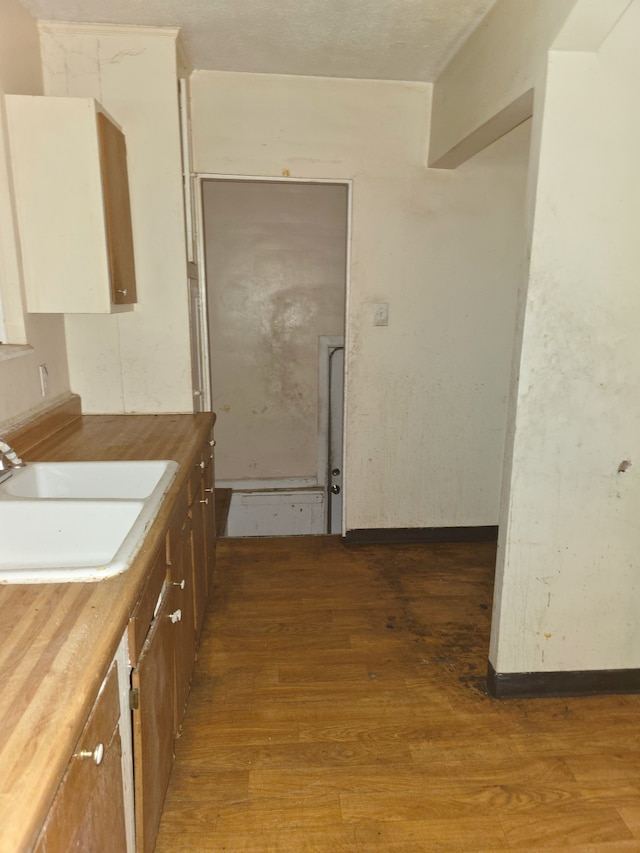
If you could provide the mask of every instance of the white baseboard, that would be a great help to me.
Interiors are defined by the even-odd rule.
[[[268,491],[291,490],[310,488],[319,486],[317,477],[297,477],[293,478],[258,479],[216,480],[216,486],[220,488],[230,488],[235,491]]]

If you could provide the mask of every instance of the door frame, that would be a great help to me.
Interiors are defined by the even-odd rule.
[[[331,532],[331,509],[332,499],[330,491],[332,480],[329,472],[331,452],[331,358],[336,349],[343,349],[343,378],[342,457],[339,465],[344,465],[344,439],[345,429],[344,406],[344,359],[345,339],[344,335],[336,336],[329,336],[321,335],[318,340],[318,467],[317,484],[324,489],[326,498],[323,507],[323,523],[325,532]],[[341,496],[340,501],[342,509],[344,508],[344,475],[341,477]],[[343,528],[343,519],[341,519],[341,528]]]
[[[353,179],[304,178],[287,176],[245,175],[209,173],[195,173],[193,177],[194,183],[197,254],[201,306],[202,310],[200,333],[200,359],[204,375],[203,408],[208,411],[212,410],[211,369],[209,353],[208,305],[206,287],[206,273],[203,200],[203,184],[207,181],[258,182],[271,183],[289,183],[341,185],[347,187],[347,222],[345,270],[344,363],[344,411],[342,428],[343,436],[343,456],[342,463],[343,479],[342,536],[346,531],[346,492],[347,474],[345,462],[346,450],[346,425],[348,405],[349,370],[350,310],[351,282],[351,258],[353,194]],[[318,486],[326,479],[326,472],[319,469],[316,474]],[[318,449],[319,465],[322,457]]]

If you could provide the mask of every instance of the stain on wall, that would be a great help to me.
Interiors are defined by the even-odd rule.
[[[345,304],[347,196],[346,185],[213,180],[205,182],[203,192],[213,409],[218,413],[216,466],[219,479],[313,477],[317,473],[318,369],[318,335],[343,335]]]

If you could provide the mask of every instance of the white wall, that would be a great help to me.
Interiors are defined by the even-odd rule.
[[[177,84],[176,31],[147,28],[120,28],[100,25],[44,24],[41,29],[45,90],[46,95],[95,97],[122,127],[127,143],[138,297],[135,312],[109,316],[68,314],[65,319],[72,389],[82,397],[84,412],[95,413],[192,411],[186,267]]]
[[[640,74],[637,38],[640,28],[640,2],[635,0],[597,53],[551,51],[548,62],[546,88],[536,120],[535,204],[528,289],[513,432],[513,455],[506,483],[490,659],[497,672],[515,672],[614,669],[640,666],[640,601],[638,591],[640,540],[640,433],[640,338],[638,334],[640,247],[638,229],[640,222],[640,114],[637,108]]]
[[[513,126],[530,114],[531,99],[524,99],[517,105],[518,100],[537,85],[544,73],[546,52],[575,5],[577,0],[499,0],[487,16],[447,66],[436,82],[434,89],[432,122],[429,149],[429,163],[436,164],[451,152],[454,166],[463,160],[457,158],[453,150],[458,146],[469,156],[463,141],[477,134],[477,144],[486,145],[491,138],[491,127],[484,134],[479,130],[488,122],[496,121],[495,132],[499,135],[509,128],[494,117],[503,111],[509,111],[516,101],[512,114],[507,113],[505,120]],[[620,0],[607,0],[600,5],[616,5]]]
[[[7,322],[7,334],[0,349],[0,424],[21,420],[45,404],[70,392],[62,317],[45,315],[24,316],[21,257],[16,226],[4,103],[4,94],[41,94],[42,88],[39,44],[35,22],[17,0],[0,0],[0,289]],[[46,362],[49,372],[49,391],[47,397],[42,399],[38,365]],[[22,348],[6,347],[7,341]]]
[[[456,172],[428,171],[424,168],[432,87],[419,84],[198,72],[192,77],[192,114],[196,172],[276,176],[288,171],[293,177],[353,179],[353,225],[351,283],[347,325],[346,529],[496,524],[497,520],[517,288],[522,277],[524,184],[528,139],[527,128],[505,139]],[[389,302],[389,326],[373,327],[373,303]]]
[[[213,405],[216,415],[216,475],[222,480],[270,479],[287,477],[316,478],[318,465],[318,336],[344,334],[347,228],[347,185],[276,182],[205,181],[203,191]]]

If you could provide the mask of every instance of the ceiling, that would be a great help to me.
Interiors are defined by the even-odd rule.
[[[432,82],[451,58],[497,0],[20,0],[37,19],[46,20],[179,27],[186,52],[193,69]]]

